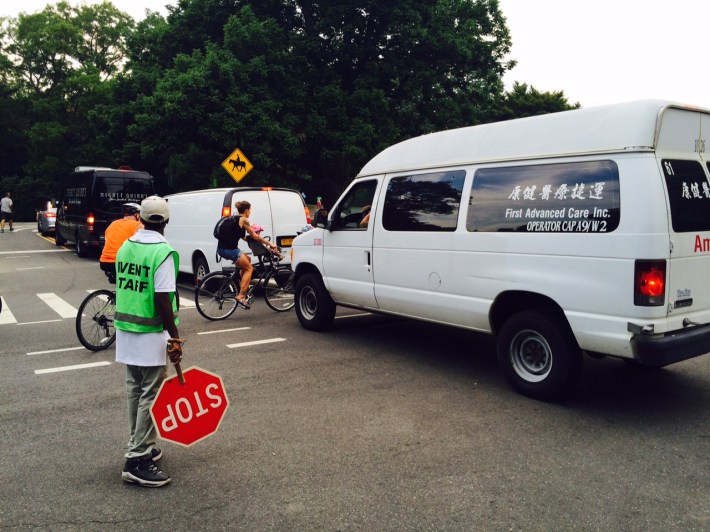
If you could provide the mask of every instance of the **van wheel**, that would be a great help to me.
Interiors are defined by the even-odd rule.
[[[87,256],[88,255],[88,251],[84,245],[82,244],[81,239],[78,233],[76,233],[75,238],[77,256],[82,257],[82,258]]]
[[[55,227],[55,242],[56,246],[63,246],[66,242],[66,241],[62,236],[60,232],[58,227]]]
[[[525,311],[514,315],[506,321],[500,331],[497,341],[497,354],[499,365],[506,378],[515,389],[526,396],[544,400],[562,400],[571,390],[580,372],[582,364],[582,353],[566,323],[550,313],[542,313]]]
[[[309,273],[302,276],[297,280],[295,294],[295,307],[297,316],[302,326],[308,330],[317,331],[327,330],[332,324],[335,316],[336,306],[326,289],[320,276],[313,273]]]
[[[194,273],[194,283],[196,287],[202,279],[210,272],[208,264],[206,260],[202,255],[196,258],[193,269]]]

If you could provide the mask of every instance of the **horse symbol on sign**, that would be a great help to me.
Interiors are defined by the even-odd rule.
[[[253,169],[253,165],[239,149],[235,149],[222,163],[222,167],[227,171],[234,180],[238,183]]]

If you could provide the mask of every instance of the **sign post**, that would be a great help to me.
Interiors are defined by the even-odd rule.
[[[252,164],[241,151],[241,150],[237,148],[223,161],[221,165],[238,184],[253,168]]]
[[[150,411],[156,429],[161,438],[185,446],[189,446],[215,433],[228,407],[229,403],[221,378],[217,375],[197,367],[191,367],[183,372],[184,384],[181,384],[177,375],[164,380],[152,405]]]

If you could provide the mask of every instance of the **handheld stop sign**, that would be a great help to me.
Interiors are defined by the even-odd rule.
[[[183,371],[184,383],[182,383],[178,375],[166,379],[162,384],[150,411],[154,424],[161,438],[185,446],[189,446],[215,433],[221,422],[229,404],[222,380],[218,375],[197,367],[192,367]]]

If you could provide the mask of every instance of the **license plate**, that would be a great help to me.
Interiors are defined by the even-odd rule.
[[[280,245],[283,247],[287,247],[292,246],[293,240],[293,238],[282,238],[280,242]]]

